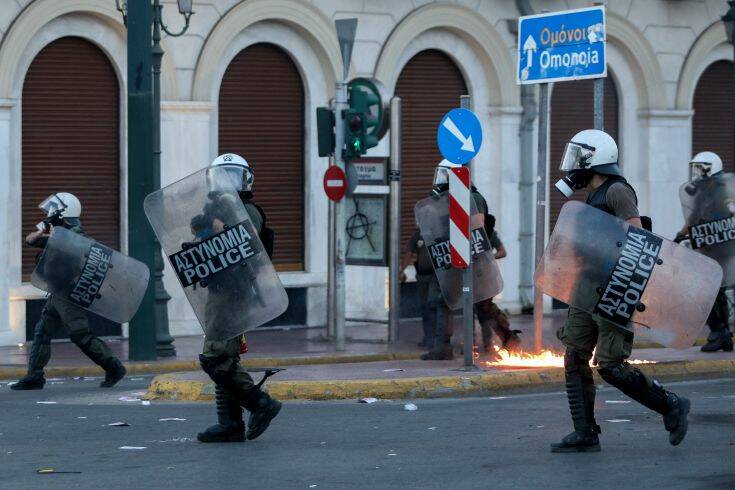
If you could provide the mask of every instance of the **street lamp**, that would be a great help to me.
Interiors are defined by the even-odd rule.
[[[182,35],[188,30],[193,4],[193,0],[177,0],[179,13],[185,17],[185,24],[179,32],[175,33],[169,30],[163,21],[161,0],[153,0],[153,30],[151,52],[153,79],[153,97],[152,128],[154,189],[160,188],[160,157],[161,153],[160,134],[160,76],[162,59],[164,52],[160,44],[162,30],[171,37],[178,37]],[[173,344],[174,340],[169,331],[167,303],[171,298],[165,290],[163,282],[163,274],[164,264],[160,248],[160,243],[156,240],[156,247],[154,269],[156,346],[156,352],[159,357],[168,357],[177,355]],[[115,0],[117,9],[123,16],[123,21],[127,26],[127,0]]]
[[[188,26],[190,16],[194,13],[192,10],[193,4],[193,0],[177,0],[178,8],[180,14],[184,15],[186,21],[186,25],[182,32],[176,35],[169,33],[165,26],[162,26],[165,32],[175,37],[183,34]],[[121,12],[125,21],[127,17],[127,0],[115,0],[117,10]],[[159,0],[154,0],[154,8],[159,8],[160,10]],[[159,14],[158,22],[162,22]]]

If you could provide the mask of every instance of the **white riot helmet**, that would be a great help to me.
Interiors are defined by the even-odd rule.
[[[618,163],[618,150],[616,142],[610,135],[600,130],[591,129],[579,132],[567,143],[559,169],[569,174],[556,183],[556,188],[567,197],[571,196],[575,189],[585,188],[594,173],[611,176],[623,176]]]
[[[713,176],[723,171],[723,166],[721,158],[716,153],[708,151],[698,153],[692,158],[689,164],[690,166],[690,182]]]
[[[216,167],[216,171],[210,171],[207,176],[211,190],[216,190],[224,188],[228,188],[232,184],[238,192],[252,192],[254,180],[254,175],[247,161],[242,157],[236,154],[222,154],[213,160],[210,167]],[[227,178],[227,183],[220,182],[222,178]]]
[[[444,158],[437,166],[435,170],[433,181],[433,185],[435,188],[442,185],[448,185],[449,181],[449,174],[451,171],[451,169],[461,167],[461,165],[453,163],[445,159]]]
[[[67,192],[60,192],[49,195],[38,207],[45,212],[48,217],[56,216],[60,218],[79,218],[81,214],[81,204],[78,198],[72,194]]]

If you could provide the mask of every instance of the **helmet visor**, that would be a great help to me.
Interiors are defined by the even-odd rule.
[[[690,162],[690,181],[694,182],[710,176],[712,166],[710,163],[698,162]]]
[[[49,217],[58,212],[63,210],[67,207],[65,203],[59,198],[57,194],[53,194],[48,197],[40,204],[39,203],[39,208],[45,212],[48,218]]]
[[[209,184],[210,190],[215,191],[232,191],[233,189],[238,192],[245,191],[252,191],[253,175],[249,168],[241,165],[218,165],[209,168],[207,176]]]
[[[449,180],[448,176],[450,171],[444,167],[437,167],[434,172],[433,185],[436,186],[446,184],[448,184]]]
[[[579,143],[570,142],[566,145],[559,169],[566,172],[583,169],[588,166],[588,160],[594,154],[594,150],[589,147],[578,144]]]

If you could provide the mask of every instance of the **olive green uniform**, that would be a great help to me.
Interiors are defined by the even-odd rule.
[[[243,368],[240,364],[241,337],[237,336],[231,339],[222,341],[218,340],[209,340],[205,338],[202,355],[200,357],[201,362],[206,371],[214,381],[219,383],[223,379],[227,379],[229,385],[231,383],[241,390],[248,391],[253,388],[254,384],[252,377]],[[229,311],[228,304],[231,300],[226,290],[216,294],[210,294],[205,312],[208,324],[228,321],[227,311]],[[263,223],[260,213],[252,203],[246,202],[244,204],[253,225],[259,233],[262,229]]]
[[[107,371],[113,368],[119,362],[105,342],[93,334],[90,328],[87,313],[82,308],[54,296],[50,295],[42,311],[40,319],[35,325],[33,341],[28,362],[28,376],[43,376],[44,368],[49,362],[51,355],[51,333],[55,330],[64,327],[68,328],[70,340],[74,343],[94,362]],[[28,245],[44,249],[48,240],[45,236]],[[80,224],[68,227],[70,231],[86,236]]]

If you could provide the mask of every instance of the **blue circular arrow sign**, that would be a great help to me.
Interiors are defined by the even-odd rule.
[[[473,112],[466,109],[460,108],[449,111],[442,119],[438,127],[437,140],[439,149],[443,157],[452,163],[465,165],[479,153],[482,142],[482,128],[479,120]]]

